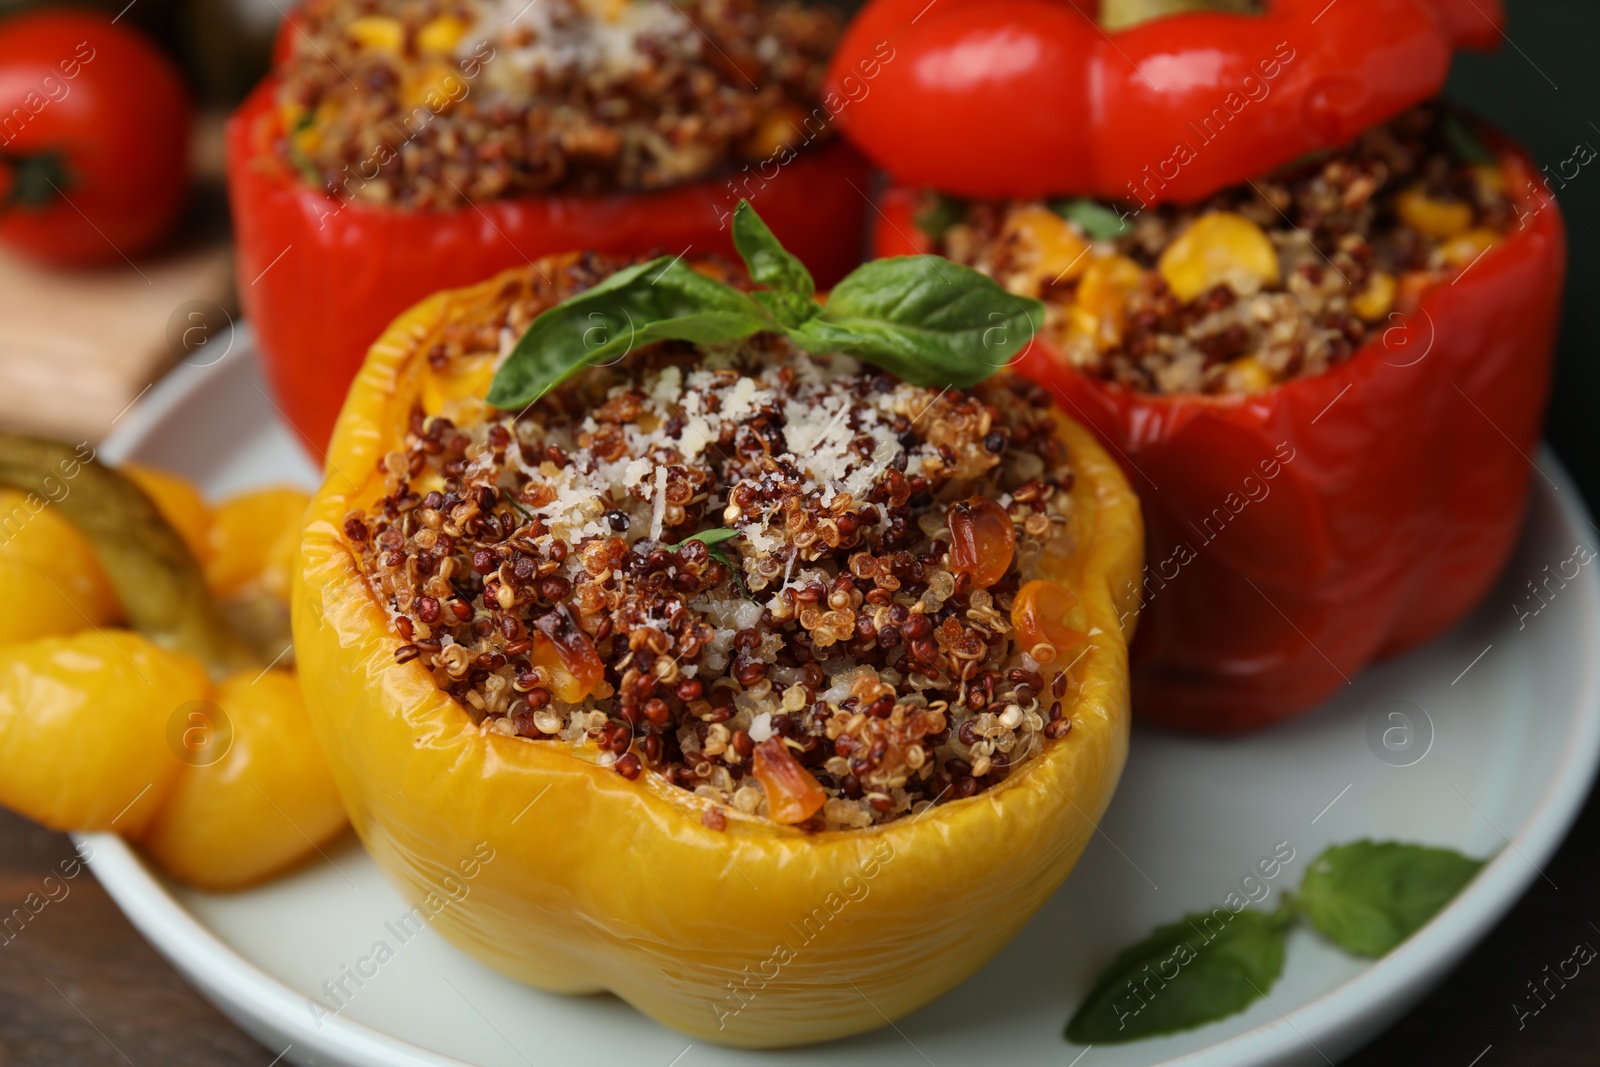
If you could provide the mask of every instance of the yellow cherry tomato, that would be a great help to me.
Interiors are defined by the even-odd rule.
[[[210,689],[202,666],[190,657],[165,650],[129,630],[103,629],[0,647],[0,803],[56,830],[113,831],[137,835],[157,811],[182,764],[169,746],[168,726],[184,707],[205,697]]]
[[[304,513],[311,496],[294,488],[278,487],[246,493],[223,502],[213,512],[209,535],[209,557],[204,568],[207,584],[216,596],[227,599],[255,591],[286,601]]]
[[[119,603],[106,575],[87,541],[39,494],[28,495],[0,489],[0,646],[44,636],[69,634],[90,626],[108,626],[120,617]]]
[[[182,539],[197,562],[204,566],[209,558],[209,532],[212,519],[210,510],[195,485],[179,475],[134,463],[122,464],[120,470],[146,494]]]
[[[281,670],[236,674],[218,685],[213,703],[185,721],[186,738],[181,747],[186,764],[140,842],[168,873],[192,885],[208,889],[231,889],[254,883],[305,860],[342,831],[347,822],[337,791],[314,735],[294,674]]]

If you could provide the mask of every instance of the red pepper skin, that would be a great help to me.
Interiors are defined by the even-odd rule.
[[[1486,48],[1498,42],[1503,13],[1499,0],[1378,0],[1330,4],[1325,0],[1274,0],[1265,16],[1198,12],[1161,18],[1108,34],[1072,4],[1053,0],[872,0],[849,27],[829,71],[828,90],[852,98],[835,119],[850,138],[900,182],[966,196],[994,198],[1079,194],[1143,203],[1190,202],[1263,173],[1315,149],[1333,147],[1439,92],[1455,46]],[[890,60],[874,64],[885,42],[894,49]]]
[[[1560,208],[1534,183],[1540,172],[1520,150],[1504,155],[1512,190],[1521,189],[1522,226],[1453,280],[1423,290],[1416,308],[1329,372],[1244,397],[1144,395],[1079,373],[1041,340],[1024,353],[1018,369],[1051,387],[1065,412],[1089,424],[1120,458],[1143,502],[1147,533],[1144,603],[1133,652],[1135,714],[1170,727],[1202,733],[1236,733],[1285,720],[1328,698],[1372,660],[1403,652],[1440,633],[1473,608],[1496,579],[1519,534],[1548,395],[1566,252]],[[880,255],[918,252],[909,193],[897,189],[884,202],[876,249]]]
[[[369,346],[396,315],[433,292],[470,283],[547,254],[578,249],[620,253],[714,253],[732,257],[731,211],[747,195],[786,246],[802,258],[825,287],[860,261],[870,166],[842,140],[801,152],[763,180],[755,165],[743,172],[648,193],[546,196],[495,201],[448,211],[401,212],[340,200],[310,185],[283,161],[276,147],[282,131],[273,78],[259,86],[229,121],[227,135],[228,173],[243,310],[252,321],[280,409],[318,455],[329,439],[347,389]]]

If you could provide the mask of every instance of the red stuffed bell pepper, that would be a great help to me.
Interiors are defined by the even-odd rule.
[[[823,67],[838,33],[833,16],[795,3],[548,0],[529,5],[470,0],[430,14],[398,1],[314,0],[297,11],[280,35],[275,71],[230,120],[227,149],[242,302],[253,323],[281,409],[315,451],[323,448],[365,349],[397,313],[438,289],[459,286],[547,254],[581,248],[615,253],[733,253],[727,217],[745,197],[826,285],[859,260],[868,165],[827,130],[830,109],[819,103]]]
[[[1245,181],[1158,205],[1155,187],[1117,203],[1071,195],[1109,185],[1056,185],[1057,198],[961,200],[902,185],[887,193],[875,244],[879,255],[930,249],[974,265],[1047,302],[1047,327],[1022,363],[1119,452],[1145,503],[1148,535],[1143,617],[1134,651],[1136,707],[1150,720],[1216,733],[1258,727],[1298,713],[1340,689],[1368,661],[1407,650],[1453,624],[1484,595],[1508,556],[1520,527],[1548,390],[1566,251],[1562,217],[1533,162],[1503,139],[1431,106],[1411,109],[1275,170],[1276,154],[1250,154],[1226,139],[1207,147]],[[1188,45],[1235,57],[1252,16],[1207,14],[1177,17],[1108,38],[1137,59],[1136,34],[1185,23]],[[1103,113],[1102,141],[1143,138],[1147,127],[1112,109]],[[850,136],[876,120],[886,91],[841,117]],[[907,67],[938,64],[900,38],[890,38]],[[1271,105],[1305,111],[1283,82],[1272,91]],[[998,197],[1014,171],[988,188]],[[855,52],[870,52],[854,26]]]

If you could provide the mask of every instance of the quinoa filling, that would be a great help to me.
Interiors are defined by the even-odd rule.
[[[1504,240],[1517,217],[1506,174],[1460,120],[1428,105],[1366,132],[1345,149],[1316,154],[1263,178],[1225,190],[1198,204],[1143,207],[1085,200],[968,202],[930,196],[918,220],[942,255],[984,271],[1015,292],[1046,300],[1048,335],[1076,367],[1103,379],[1148,393],[1240,394],[1323,373],[1345,360],[1412,307],[1421,290],[1469,268],[1485,251]]]
[[[840,31],[837,17],[828,10],[786,0],[313,0],[301,9],[290,56],[282,67],[279,100],[285,119],[284,157],[314,184],[331,188],[344,199],[409,208],[442,208],[533,193],[652,189],[704,177],[741,160],[759,160],[826,135],[826,113],[817,105],[824,68]]]
[[[1086,646],[1072,594],[1048,576],[1072,550],[1072,469],[1046,394],[1005,373],[971,390],[921,388],[843,356],[809,356],[772,334],[708,352],[676,341],[649,346],[611,367],[590,369],[517,415],[483,407],[455,409],[459,422],[416,408],[402,444],[383,459],[383,497],[346,517],[345,534],[403,644],[396,660],[420,663],[487,731],[570,748],[632,780],[648,773],[709,800],[702,821],[720,831],[731,818],[768,818],[816,831],[877,825],[992,788],[1047,744],[1069,743],[1069,667]],[[465,325],[428,354],[433,373],[488,360],[532,315],[514,306],[492,322]]]

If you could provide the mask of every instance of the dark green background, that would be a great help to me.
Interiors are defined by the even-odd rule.
[[[1571,835],[1513,911],[1432,997],[1347,1063],[1345,1067],[1469,1067],[1591,1067],[1600,1062],[1600,970],[1586,968],[1536,1016],[1519,1021],[1511,1004],[1530,1001],[1525,984],[1570,955],[1578,942],[1600,947],[1600,794],[1593,794]],[[1600,0],[1508,0],[1507,42],[1493,55],[1464,55],[1457,59],[1448,95],[1516,135],[1543,166],[1569,159],[1578,144],[1600,145]],[[1600,501],[1600,467],[1593,442],[1600,424],[1595,408],[1600,386],[1600,165],[1597,159],[1556,193],[1568,223],[1570,265],[1548,437],[1590,502]]]
[[[1553,168],[1570,157],[1579,143],[1600,147],[1600,3],[1595,0],[1509,0],[1506,39],[1498,51],[1489,55],[1465,54],[1458,58],[1447,88],[1449,96],[1508,130],[1528,146],[1538,163]],[[1555,389],[1549,420],[1549,437],[1591,502],[1600,499],[1600,464],[1595,463],[1596,398],[1600,393],[1600,254],[1600,162],[1591,163],[1556,194],[1568,222],[1570,262]]]

